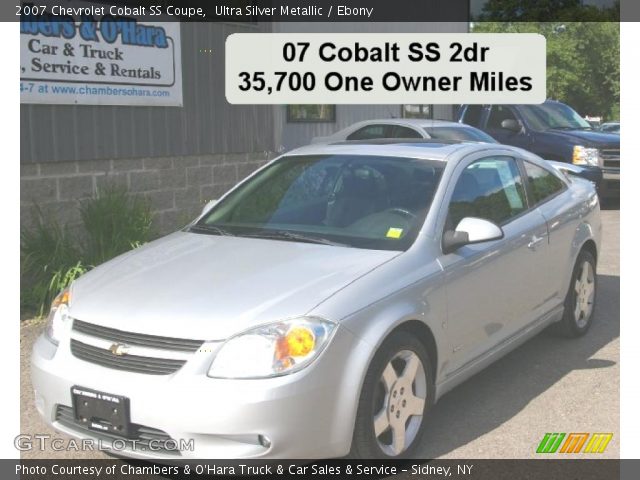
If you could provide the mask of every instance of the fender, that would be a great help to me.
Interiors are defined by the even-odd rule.
[[[588,208],[588,212],[583,216],[580,222],[576,227],[571,245],[571,253],[567,265],[565,277],[563,282],[564,288],[563,292],[567,292],[570,287],[571,277],[573,273],[573,269],[579,253],[587,241],[592,240],[596,246],[596,252],[600,252],[600,243],[602,227],[599,212],[599,206],[596,194],[594,192],[588,204],[585,208]]]
[[[334,420],[333,432],[343,432],[347,431],[350,439],[353,435],[359,402],[365,376],[374,357],[382,343],[394,330],[410,321],[416,320],[425,324],[432,332],[436,345],[436,353],[442,351],[443,337],[444,332],[441,323],[437,321],[441,306],[430,305],[427,301],[416,303],[399,299],[398,302],[389,303],[382,310],[377,303],[370,306],[343,320],[339,328],[346,330],[359,341],[353,344],[354,349],[350,354],[344,370],[350,372],[342,377],[342,384],[336,387],[336,392],[341,398],[339,403],[343,407],[339,422]],[[441,369],[440,365],[434,365],[434,378]],[[351,328],[362,333],[356,336]],[[441,364],[440,355],[437,355],[438,363]],[[407,296],[412,295],[407,291]]]

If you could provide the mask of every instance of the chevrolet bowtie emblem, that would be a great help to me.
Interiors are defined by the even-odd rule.
[[[113,355],[118,356],[128,355],[129,347],[126,345],[117,343],[113,343],[109,348],[109,350]]]

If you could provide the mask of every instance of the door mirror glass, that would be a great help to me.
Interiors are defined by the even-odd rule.
[[[517,120],[513,119],[506,119],[501,122],[501,127],[512,132],[517,133],[521,131],[521,126],[519,122]]]
[[[504,234],[501,228],[491,221],[484,219],[472,217],[465,217],[459,223],[454,231],[445,231],[443,238],[443,251],[446,255],[466,245],[491,241],[503,238]]]

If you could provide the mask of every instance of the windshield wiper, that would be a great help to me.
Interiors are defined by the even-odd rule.
[[[269,230],[267,231],[254,232],[238,235],[243,237],[293,241],[334,246],[338,246],[349,247],[350,245],[330,240],[325,238],[305,235],[284,230]]]
[[[218,226],[212,225],[196,224],[189,227],[188,231],[191,232],[211,234],[217,235],[228,236],[235,236],[234,234],[227,230]]]

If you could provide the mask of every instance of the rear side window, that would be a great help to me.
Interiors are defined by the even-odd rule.
[[[548,170],[532,163],[524,161],[525,172],[526,172],[532,195],[532,204],[538,204],[552,197],[565,188],[564,182]]]
[[[461,125],[454,127],[440,127],[424,128],[432,139],[438,139],[460,141],[469,141],[491,143],[498,143],[493,137],[478,129]]]
[[[391,138],[418,138],[420,139],[423,138],[418,132],[410,128],[398,125],[394,125],[392,128]]]
[[[462,122],[472,126],[479,127],[480,125],[483,110],[483,106],[479,105],[467,105],[466,109],[462,118]]]
[[[365,140],[383,138],[389,138],[389,126],[387,125],[377,124],[375,125],[369,125],[359,129],[352,133],[347,137],[347,140]]]
[[[475,217],[489,220],[499,225],[507,223],[513,218],[526,210],[524,187],[516,161],[509,157],[489,157],[470,164],[461,174],[456,184],[450,203],[447,222],[447,229],[454,229],[464,217]]]

